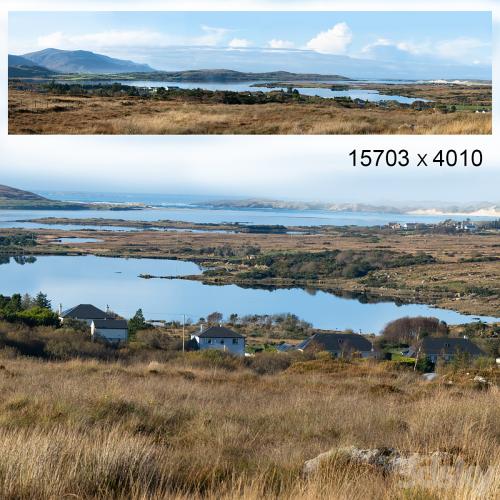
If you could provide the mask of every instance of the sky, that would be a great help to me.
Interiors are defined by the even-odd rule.
[[[9,136],[7,132],[7,79],[0,79],[0,183],[32,190],[98,191],[257,196],[276,198],[357,202],[416,201],[434,200],[456,202],[499,201],[500,170],[499,127],[500,119],[497,98],[499,94],[500,64],[494,64],[494,134],[490,136],[283,136],[259,137],[231,136],[158,137],[56,136]],[[349,12],[312,14],[311,23],[297,22],[293,29],[276,21],[262,27],[249,23],[246,29],[238,24],[216,22],[205,17],[192,25],[191,38],[207,35],[201,26],[238,30],[225,33],[219,49],[226,52],[231,39],[246,39],[259,46],[273,40],[289,41],[301,47],[339,23],[346,23],[352,35],[344,54],[353,56],[380,39],[418,44],[424,48],[427,40],[455,41],[456,57],[465,54],[471,63],[491,54],[496,62],[500,45],[500,2],[480,0],[395,0],[337,0],[334,5],[347,10],[376,8],[389,9],[488,9],[493,10],[495,30],[491,39],[490,14],[450,13],[439,23],[435,13],[414,15],[386,12],[357,15]],[[108,22],[95,20],[95,13],[86,12],[86,21],[73,22],[71,30],[52,19],[64,14],[26,14],[27,25],[17,34],[23,16],[11,13],[24,8],[29,10],[100,9],[206,9],[210,8],[235,9],[329,9],[334,2],[315,0],[302,1],[227,0],[144,1],[130,0],[3,0],[0,4],[0,72],[6,73],[6,54],[40,49],[38,38],[60,32],[65,36],[107,32]],[[482,149],[485,165],[477,168],[417,168],[415,164],[405,168],[353,168],[347,155],[354,149],[409,149],[413,157],[418,153],[434,154],[441,148],[461,150]],[[134,20],[112,29],[136,31],[143,28],[159,31],[162,24],[156,14],[145,16],[152,21],[147,23],[140,13],[134,13]],[[493,41],[493,47],[480,49],[471,41],[462,46],[456,41],[463,37],[481,41]],[[137,60],[150,50],[136,42]],[[382,23],[378,20],[388,16],[393,20]],[[119,50],[113,46],[107,41],[109,51]],[[123,53],[109,52],[119,58]],[[7,24],[7,10],[11,17]]]
[[[317,61],[327,61],[329,56],[346,56],[351,58],[381,61],[392,61],[402,64],[420,63],[485,67],[490,71],[492,23],[490,12],[26,12],[9,12],[9,53],[21,54],[50,47],[69,50],[84,49],[150,64],[157,69],[188,69],[190,51],[184,51],[176,58],[170,54],[187,47],[196,57],[196,64],[204,64],[199,51],[205,49],[207,63],[219,54],[221,63],[237,64],[239,59],[250,61],[249,71],[256,70],[255,51],[263,58],[274,52],[283,57],[290,52],[296,59],[304,52],[318,56]],[[222,56],[230,51],[231,60]]]

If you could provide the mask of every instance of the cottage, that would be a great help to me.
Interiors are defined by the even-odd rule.
[[[104,320],[109,317],[107,313],[90,304],[80,304],[72,308],[62,311],[62,307],[60,305],[59,312],[59,318],[62,324],[65,319],[71,319],[85,322],[90,326],[93,320]]]
[[[225,327],[219,326],[213,326],[197,334],[191,335],[191,344],[197,349],[203,350],[210,349],[222,350],[236,355],[245,356],[245,338],[244,336]]]
[[[297,349],[303,351],[313,350],[318,351],[327,351],[335,357],[345,357],[355,355],[365,358],[374,357],[376,356],[372,343],[360,334],[353,334],[317,333],[297,345]]]
[[[458,354],[463,354],[473,358],[485,355],[483,351],[476,346],[472,341],[467,338],[433,337],[424,337],[421,342],[420,347],[416,346],[411,347],[408,355],[414,357],[418,355],[426,357],[435,364],[439,359],[446,361],[450,361]]]
[[[117,344],[126,342],[128,338],[128,324],[126,320],[120,319],[96,319],[91,321],[91,333],[92,339],[100,338],[110,343]]]

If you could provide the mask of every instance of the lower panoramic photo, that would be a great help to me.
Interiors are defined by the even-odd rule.
[[[455,186],[461,202],[381,202],[368,198],[374,185],[362,192],[362,177],[355,178],[362,201],[310,201],[237,197],[233,194],[151,194],[132,190],[149,183],[151,191],[174,181],[147,174],[129,184],[129,192],[78,191],[84,185],[104,186],[103,171],[64,172],[47,178],[34,168],[31,180],[21,174],[8,174],[18,185],[0,185],[0,498],[10,498],[341,499],[495,499],[500,487],[500,211],[498,203],[475,191],[466,201],[470,178]],[[388,196],[391,186],[381,181],[377,195]],[[417,181],[406,178],[413,198],[418,195]],[[422,199],[429,195],[429,187],[419,190]]]
[[[9,12],[8,60],[9,134],[267,134],[413,134],[492,134],[492,12],[61,12],[18,12]]]

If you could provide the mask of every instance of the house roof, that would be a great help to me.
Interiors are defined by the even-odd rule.
[[[439,355],[440,354],[455,354],[460,352],[478,356],[483,354],[483,351],[476,346],[472,341],[467,338],[434,337],[426,337],[422,339],[422,346],[421,348],[424,353],[428,355],[433,354]]]
[[[61,317],[66,318],[93,319],[105,319],[107,316],[106,312],[105,312],[90,304],[80,304],[72,308],[66,310],[62,312]]]
[[[276,346],[276,350],[279,352],[285,352],[289,351],[294,350],[296,346],[292,344],[287,343],[283,343]]]
[[[93,322],[95,327],[99,329],[128,329],[128,324],[126,320],[118,319],[94,319]]]
[[[209,328],[198,335],[199,338],[244,338],[244,336],[225,327],[219,326],[215,326]]]
[[[357,334],[345,334],[323,333],[317,333],[297,345],[297,349],[304,350],[315,347],[313,348],[329,351],[341,351],[345,350],[364,351],[371,351],[373,348],[371,342],[361,335]]]

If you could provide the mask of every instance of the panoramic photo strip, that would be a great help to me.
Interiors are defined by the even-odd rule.
[[[491,54],[492,12],[32,12],[9,12],[8,68],[9,90],[9,134],[406,134],[492,134],[492,65]]]
[[[0,68],[4,77],[0,92],[0,500],[500,500],[500,126],[499,0],[406,0],[303,0],[71,0],[3,0],[0,4]],[[258,11],[181,11],[201,8],[254,8]],[[426,11],[446,8],[472,11]],[[398,12],[396,8],[427,10]]]

